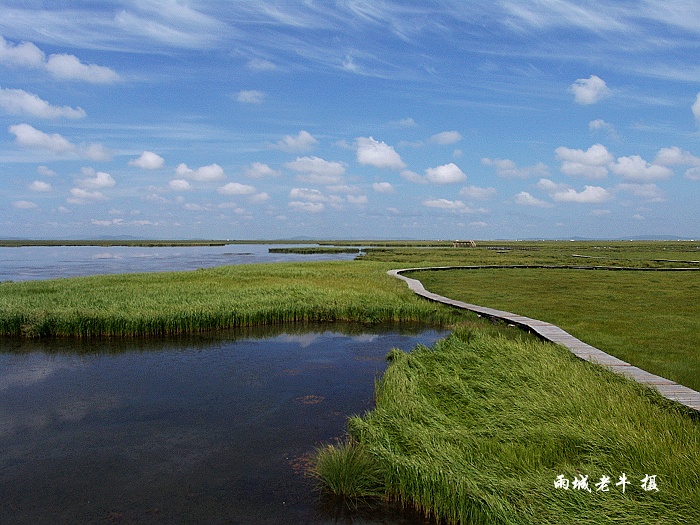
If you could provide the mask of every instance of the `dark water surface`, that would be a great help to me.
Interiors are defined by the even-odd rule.
[[[429,345],[445,333],[423,328],[396,328],[352,334],[356,326],[285,327],[286,332],[210,334],[155,341],[37,342],[0,340],[0,522],[9,524],[154,523],[322,524],[327,523],[422,523],[421,518],[386,509],[378,514],[349,512],[324,500],[313,490],[314,482],[304,474],[313,448],[343,435],[347,416],[367,411],[373,404],[373,382],[385,367],[385,355],[394,346],[408,351],[418,343]]]
[[[285,262],[327,260],[352,260],[358,254],[300,254],[268,253],[270,247],[285,247],[289,245],[232,244],[223,246],[146,247],[132,246],[46,246],[0,247],[0,281],[22,281],[102,274],[190,270],[226,265],[273,262]],[[305,245],[290,245],[297,248]]]

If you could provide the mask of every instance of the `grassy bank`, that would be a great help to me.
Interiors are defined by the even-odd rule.
[[[462,328],[430,349],[420,346],[408,355],[395,349],[389,356],[391,364],[376,387],[376,408],[363,416],[350,419],[348,443],[321,448],[317,457],[317,472],[329,490],[358,497],[396,498],[430,512],[449,523],[582,524],[619,523],[652,524],[700,523],[700,422],[653,392],[603,369],[578,360],[562,347],[525,339],[519,340]],[[642,478],[655,475],[658,491],[643,491]],[[573,481],[587,475],[590,491],[573,489]],[[560,474],[570,481],[569,490],[555,488],[554,482]],[[596,485],[604,475],[610,478],[609,491],[598,491]],[[629,482],[624,493],[617,484],[624,473]]]
[[[145,336],[183,333],[257,325],[307,321],[348,321],[366,323],[417,321],[431,323],[450,323],[460,315],[452,310],[417,298],[402,283],[386,275],[387,265],[367,262],[325,262],[319,263],[246,265],[230,266],[187,272],[112,275],[28,282],[0,284],[0,335],[32,337],[61,336],[87,337],[102,336]]]
[[[457,270],[410,273],[411,277],[419,279],[428,290],[470,303],[504,310],[553,323],[580,339],[606,352],[643,369],[700,391],[700,332],[698,325],[700,318],[700,272],[598,271],[527,269],[495,269],[491,270]]]

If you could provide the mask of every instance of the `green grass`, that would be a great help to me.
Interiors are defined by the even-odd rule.
[[[323,262],[319,263],[242,265],[187,272],[114,275],[0,284],[0,335],[32,337],[64,336],[83,337],[108,336],[152,336],[260,325],[313,321],[350,321],[364,323],[406,322],[451,323],[460,315],[446,307],[429,303],[415,296],[400,282],[386,275],[387,265],[368,262]]]
[[[470,303],[504,310],[553,323],[580,339],[606,352],[643,369],[700,391],[700,272],[620,271],[551,270],[539,269],[490,269],[486,270],[457,270],[410,273],[411,277],[419,279],[428,290]]]
[[[431,513],[449,523],[568,524],[632,523],[640,524],[700,523],[700,422],[650,390],[596,366],[576,359],[564,348],[541,342],[489,334],[481,330],[459,329],[431,349],[419,346],[408,354],[395,349],[389,356],[391,364],[376,388],[376,409],[349,421],[350,442],[336,450],[336,462],[347,467],[354,446],[362,447],[357,454],[370,478],[355,483],[355,492],[366,483],[369,498],[378,492],[377,480],[382,480],[383,498],[397,499]],[[560,474],[571,480],[586,474],[592,491],[554,489],[554,482]],[[640,486],[644,475],[656,475],[659,492],[644,492]],[[317,465],[317,475],[330,484],[338,469],[327,469],[322,462]],[[597,492],[595,485],[603,475],[613,480],[609,492]],[[615,484],[624,472],[631,482],[624,494]],[[367,466],[367,457],[373,458],[373,466]]]

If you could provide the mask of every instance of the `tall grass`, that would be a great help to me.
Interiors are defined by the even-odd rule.
[[[389,354],[391,364],[376,388],[376,409],[349,420],[350,445],[338,450],[338,456],[346,456],[354,441],[362,448],[362,454],[373,459],[372,479],[383,479],[383,497],[403,501],[450,523],[576,524],[625,523],[645,524],[700,523],[700,422],[648,389],[605,370],[572,357],[568,351],[555,345],[527,340],[518,341],[462,329],[430,348],[419,346],[408,355],[396,349]],[[554,482],[560,474],[570,480],[588,475],[591,491],[555,489]],[[645,475],[656,475],[659,491],[644,492],[640,483]],[[595,485],[603,475],[612,478],[609,492],[597,491]],[[624,493],[615,484],[624,473],[631,482]],[[319,476],[333,476],[319,463]]]
[[[368,323],[417,321],[431,323],[450,323],[459,315],[448,308],[429,303],[416,297],[401,283],[386,275],[387,264],[344,262],[314,263],[242,265],[186,272],[116,275],[0,284],[0,335],[32,337],[63,336],[89,337],[100,336],[152,336],[249,326],[312,321],[348,321]]]

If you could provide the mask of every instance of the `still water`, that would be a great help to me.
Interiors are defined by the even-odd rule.
[[[317,261],[322,260],[352,260],[358,254],[312,254],[308,255],[269,253],[268,249],[273,246],[279,248],[289,245],[232,244],[223,246],[165,247],[135,247],[115,246],[111,247],[89,246],[55,246],[0,247],[0,281],[21,281],[102,274],[167,271],[182,271],[226,265],[273,262]],[[290,245],[294,247],[300,247],[305,245]]]
[[[141,523],[165,524],[182,523],[310,524],[339,523],[423,523],[422,518],[386,509],[379,513],[351,512],[322,499],[305,473],[313,447],[343,435],[347,417],[372,408],[374,380],[385,369],[385,355],[393,346],[408,351],[418,343],[430,345],[445,333],[425,328],[397,328],[357,332],[358,327],[313,325],[242,333],[218,333],[159,340],[85,342],[0,340],[0,521],[10,524]]]

